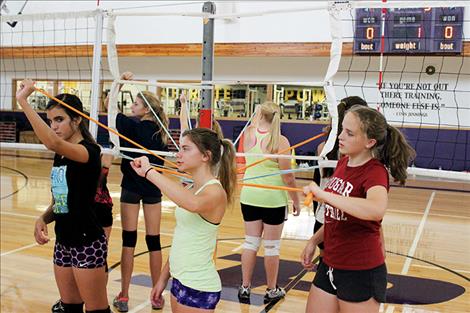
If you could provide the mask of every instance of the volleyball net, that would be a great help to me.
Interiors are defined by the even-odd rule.
[[[202,90],[208,90],[214,94],[213,111],[223,112],[226,107],[219,100],[217,86],[247,85],[252,86],[273,85],[272,99],[283,106],[284,114],[288,114],[289,101],[284,101],[292,86],[303,91],[297,95],[298,105],[293,114],[300,119],[320,121],[325,125],[331,123],[332,129],[320,157],[283,156],[307,160],[318,159],[325,161],[324,156],[333,148],[338,122],[337,106],[341,99],[350,96],[361,96],[372,107],[381,111],[389,123],[400,128],[417,152],[417,157],[410,169],[410,173],[436,177],[470,180],[468,172],[470,168],[470,105],[469,97],[470,64],[467,45],[456,54],[415,54],[411,49],[415,35],[405,27],[397,33],[403,40],[401,53],[386,53],[380,46],[392,45],[393,37],[389,36],[382,43],[380,34],[384,26],[394,22],[405,25],[413,24],[400,9],[413,8],[427,19],[460,18],[462,26],[451,31],[444,27],[444,36],[460,36],[461,42],[469,41],[468,31],[470,22],[466,17],[470,12],[464,1],[454,1],[456,6],[464,7],[461,14],[454,15],[438,8],[448,5],[446,1],[342,1],[308,4],[287,9],[240,10],[235,12],[205,13],[200,10],[203,2],[163,9],[156,6],[135,12],[134,8],[110,11],[99,10],[79,12],[1,16],[1,64],[0,99],[3,110],[12,109],[1,113],[1,148],[42,149],[28,143],[28,123],[17,106],[14,96],[20,81],[26,77],[36,80],[37,86],[54,95],[65,92],[79,95],[89,115],[114,129],[117,111],[127,111],[128,105],[140,91],[147,90],[155,92],[161,88],[167,97],[163,103],[168,114],[176,112],[175,101],[169,101],[171,93],[175,100],[182,89],[188,93],[189,111],[195,118],[199,109]],[[300,81],[281,79],[248,80],[237,77],[214,77],[210,82],[192,77],[190,83],[168,82],[172,79],[152,79],[137,76],[133,81],[121,81],[122,61],[117,51],[116,38],[121,25],[136,33],[142,19],[149,18],[181,21],[187,19],[196,20],[202,32],[203,20],[212,19],[218,22],[236,19],[240,21],[248,20],[254,24],[258,18],[274,15],[300,14],[304,17],[310,13],[329,21],[331,40],[330,60],[325,72]],[[90,127],[99,144],[107,146],[110,139],[117,150],[121,150],[117,136],[91,122]],[[40,93],[34,93],[29,100],[37,110],[43,111],[49,99]],[[247,118],[253,113],[257,102],[253,100],[252,88],[244,92],[248,103],[243,116]],[[355,45],[361,37],[372,42],[375,54],[359,50]],[[429,41],[438,36],[423,25],[421,36]],[[104,111],[104,98],[108,96],[110,105],[106,116],[98,116],[98,111]],[[307,133],[302,135],[306,139],[318,134]],[[324,162],[325,166],[334,166],[333,162]],[[292,146],[300,141],[291,140]],[[270,97],[257,97],[263,101]],[[187,27],[195,27],[192,21]],[[365,44],[363,49],[372,49]],[[120,91],[119,84],[125,84]]]

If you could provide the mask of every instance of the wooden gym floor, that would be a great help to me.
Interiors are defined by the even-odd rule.
[[[382,312],[470,312],[470,251],[470,184],[457,182],[411,180],[407,188],[391,187],[389,207],[383,222],[387,254],[386,261],[389,273],[389,284],[386,304],[380,307]],[[50,153],[18,152],[4,149],[1,153],[1,193],[1,312],[50,312],[50,307],[58,298],[52,267],[53,241],[42,247],[36,244],[33,235],[34,221],[48,205],[50,200],[49,174],[52,162]],[[254,288],[250,304],[240,304],[236,298],[237,288],[241,278],[240,255],[244,234],[242,220],[238,205],[227,212],[220,229],[216,263],[224,285],[223,296],[216,312],[304,312],[308,291],[315,272],[304,272],[299,263],[299,256],[304,245],[313,228],[313,215],[305,209],[300,217],[290,217],[285,226],[281,250],[279,284],[288,290],[285,300],[266,307],[262,302],[265,286],[262,259],[257,265],[253,284]],[[136,249],[135,266],[130,293],[129,312],[152,312],[148,300],[150,289],[150,283],[145,242],[144,224],[142,218],[139,223],[139,237]],[[121,226],[119,212],[120,175],[119,165],[114,165],[111,170],[108,185],[114,201],[114,223],[110,242],[108,263],[112,269],[109,276],[108,292],[110,303],[120,288],[119,262],[121,245]],[[174,204],[164,199],[161,229],[163,252],[163,259],[167,258],[174,228]],[[169,295],[166,291],[167,305],[162,312],[170,312]],[[298,180],[299,185],[307,184],[308,180]],[[49,233],[53,237],[53,227],[49,226]]]

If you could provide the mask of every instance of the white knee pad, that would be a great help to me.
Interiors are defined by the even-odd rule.
[[[279,256],[280,254],[280,240],[264,240],[264,255],[267,256]]]
[[[257,252],[260,246],[261,242],[261,238],[259,237],[257,237],[246,235],[244,245],[243,243],[243,248],[249,250],[255,251]]]

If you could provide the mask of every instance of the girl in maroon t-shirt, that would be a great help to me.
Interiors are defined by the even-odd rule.
[[[340,134],[342,130],[342,124],[346,111],[353,107],[355,105],[368,107],[367,102],[360,97],[356,96],[350,96],[342,99],[337,107],[338,111],[338,119],[337,134]],[[323,226],[324,220],[324,204],[319,202],[313,201],[313,208],[315,216],[315,220],[313,232],[315,234]],[[321,171],[318,167],[314,172],[314,182],[321,186],[329,180],[333,174],[335,168],[323,168]],[[341,157],[339,151],[339,141],[337,137],[334,146],[331,151],[326,154],[327,159],[332,160],[337,160]],[[318,244],[320,256],[319,261],[320,263],[322,260],[324,247],[324,243],[322,242]],[[327,141],[324,141],[317,146],[317,155],[320,155]],[[331,131],[331,124],[324,129],[328,138]]]
[[[319,242],[325,241],[324,258],[317,270],[309,295],[306,312],[337,312],[342,311],[379,312],[379,302],[384,302],[387,282],[387,274],[380,236],[382,219],[387,207],[389,183],[389,171],[393,178],[401,184],[405,183],[407,166],[415,153],[398,129],[388,125],[382,113],[367,107],[355,106],[346,113],[342,124],[343,129],[339,136],[339,151],[344,157],[340,159],[331,179],[323,191],[314,182],[304,188],[305,193],[312,193],[321,201],[326,203],[324,225],[308,242],[301,255],[301,263],[307,270],[313,267],[313,255]]]

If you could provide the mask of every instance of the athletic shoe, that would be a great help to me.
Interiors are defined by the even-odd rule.
[[[251,288],[250,286],[246,287],[242,285],[238,288],[238,297],[241,302],[245,302],[250,300]]]
[[[276,288],[270,289],[266,289],[266,292],[264,298],[264,302],[265,304],[270,302],[273,301],[281,299],[285,297],[286,293],[284,289],[280,287],[276,286]]]
[[[128,298],[124,297],[121,296],[121,293],[120,293],[114,298],[113,302],[113,306],[120,312],[128,312]]]
[[[51,308],[51,312],[54,313],[65,313],[65,308],[63,306],[61,299],[58,299]]]

